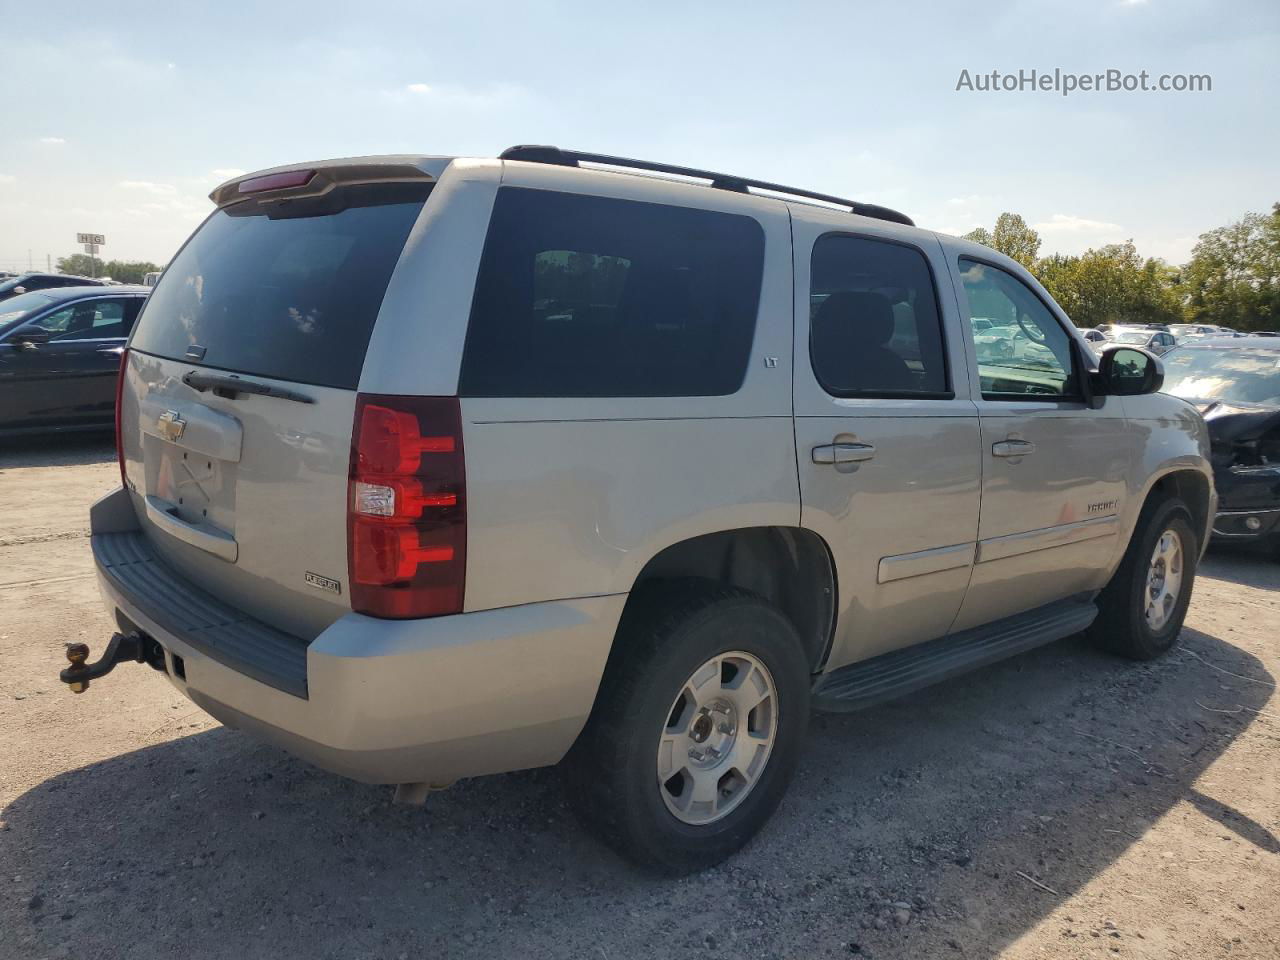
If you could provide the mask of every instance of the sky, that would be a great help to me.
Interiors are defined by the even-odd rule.
[[[961,234],[1007,210],[1019,213],[1043,235],[1042,255],[1133,239],[1142,254],[1184,263],[1200,233],[1280,202],[1280,9],[1275,0],[985,0],[981,3],[804,3],[704,2],[480,4],[294,2],[141,4],[120,0],[112,3],[46,3],[39,10],[40,30],[4,33],[0,78],[0,271],[77,252],[76,232],[104,233],[103,257],[166,262],[212,207],[206,196],[221,181],[249,170],[322,158],[384,153],[492,156],[513,143],[543,143],[724,171],[892,206],[928,228]],[[1209,92],[957,91],[962,74],[1068,71],[1210,75]],[[30,19],[29,4],[0,0],[0,24]]]

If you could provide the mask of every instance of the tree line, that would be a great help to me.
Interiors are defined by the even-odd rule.
[[[86,277],[90,276],[105,277],[127,284],[141,284],[146,273],[159,272],[162,268],[156,264],[146,261],[124,261],[116,260],[104,261],[99,258],[92,258],[86,254],[75,254],[70,256],[59,258],[56,262],[56,268],[59,273]]]
[[[1014,258],[1030,270],[1078,326],[1089,327],[1110,323],[1207,323],[1248,331],[1280,328],[1280,202],[1268,214],[1248,213],[1239,221],[1201,234],[1186,265],[1174,266],[1161,259],[1141,257],[1132,240],[1088,250],[1077,256],[1055,254],[1040,258],[1041,237],[1018,213],[1001,213],[992,230],[979,227],[964,236]]]

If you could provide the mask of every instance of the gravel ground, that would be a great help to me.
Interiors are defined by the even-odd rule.
[[[390,791],[332,777],[206,718],[158,676],[140,667],[121,669],[75,698],[56,683],[63,641],[87,640],[97,652],[111,632],[92,578],[85,508],[118,480],[109,441],[64,441],[56,445],[5,444],[0,466],[0,958],[310,957],[314,958],[625,957],[1280,957],[1280,703],[1274,683],[1280,634],[1280,563],[1244,555],[1211,555],[1203,568],[1179,652],[1140,667],[1110,659],[1073,638],[869,712],[815,718],[798,776],[778,815],[743,853],[707,874],[675,882],[641,876],[582,833],[564,805],[557,771],[542,770],[464,782],[417,810],[391,806]]]

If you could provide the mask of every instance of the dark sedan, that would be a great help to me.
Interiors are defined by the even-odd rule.
[[[81,286],[27,292],[0,302],[0,434],[32,433],[109,428],[114,422],[115,384],[124,345],[150,288],[127,286]]]
[[[68,275],[29,272],[24,274],[0,280],[0,301],[5,301],[23,294],[40,290],[56,290],[64,288],[86,286],[106,286],[105,281]]]
[[[1200,341],[1176,348],[1163,358],[1166,373],[1164,391],[1195,402],[1208,425],[1219,508],[1213,531],[1218,540],[1262,542],[1280,552],[1280,341],[1260,336]]]

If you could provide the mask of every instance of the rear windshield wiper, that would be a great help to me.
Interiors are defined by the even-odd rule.
[[[211,389],[215,395],[233,400],[240,393],[266,396],[308,404],[316,402],[311,396],[287,389],[256,381],[243,379],[237,376],[200,373],[192,371],[184,375],[182,379],[183,383],[200,392]]]

